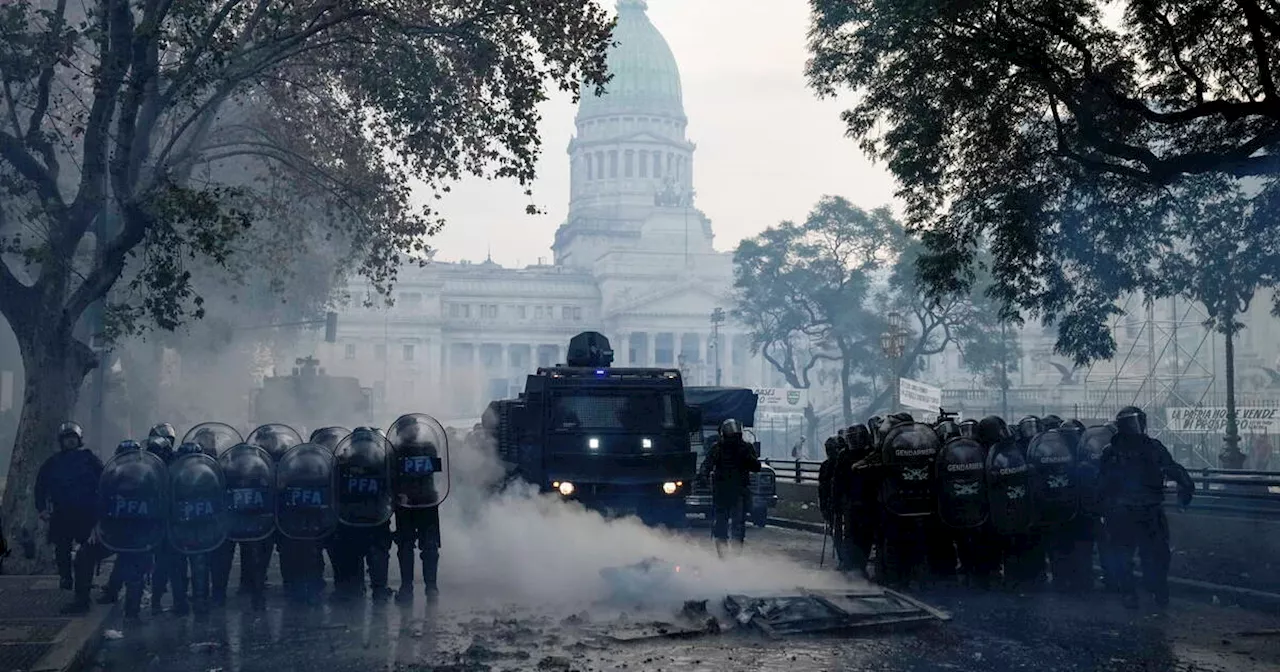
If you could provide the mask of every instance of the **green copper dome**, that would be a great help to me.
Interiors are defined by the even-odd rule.
[[[579,119],[619,114],[649,114],[684,117],[680,76],[677,63],[667,42],[648,18],[646,0],[618,0],[618,21],[612,36],[614,44],[608,55],[608,68],[613,77],[606,85],[606,95],[597,97],[591,89],[584,89],[578,114]]]

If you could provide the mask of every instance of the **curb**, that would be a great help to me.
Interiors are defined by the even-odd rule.
[[[108,608],[93,610],[83,617],[74,619],[59,634],[58,640],[51,650],[32,666],[28,672],[70,672],[80,669],[92,661],[103,643],[104,624],[115,615],[119,605],[115,604]]]
[[[1192,579],[1170,576],[1168,580],[1171,588],[1183,595],[1196,597],[1211,601],[1215,599],[1268,613],[1280,613],[1280,594],[1229,585],[1205,582]],[[768,523],[776,527],[818,534],[823,534],[826,530],[824,524],[780,518],[769,518]]]

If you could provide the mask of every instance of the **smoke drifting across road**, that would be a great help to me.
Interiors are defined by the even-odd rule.
[[[715,553],[707,529],[685,535],[649,528],[634,518],[608,519],[573,502],[566,502],[522,484],[492,496],[487,487],[501,480],[502,470],[491,447],[451,446],[453,489],[442,509],[443,542],[440,581],[446,594],[462,596],[477,606],[498,604],[574,610],[585,606],[643,595],[649,606],[676,606],[688,599],[717,599],[734,592],[755,593],[804,587],[814,589],[846,587],[850,584],[833,571],[819,572],[783,558],[752,555],[749,536],[745,555],[722,560]],[[601,575],[602,570],[633,565],[651,557],[681,568],[678,573],[669,568],[648,575],[625,573],[625,590]]]

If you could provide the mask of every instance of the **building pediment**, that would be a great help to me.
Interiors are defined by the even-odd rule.
[[[701,281],[693,281],[664,286],[640,295],[633,296],[625,290],[611,301],[612,306],[607,310],[607,317],[611,319],[632,315],[705,315],[708,319],[712,311],[717,307],[726,308],[729,297],[720,295]]]

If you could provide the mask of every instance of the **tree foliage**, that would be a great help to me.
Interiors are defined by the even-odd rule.
[[[206,267],[242,272],[285,267],[288,256],[317,241],[339,241],[349,252],[343,269],[360,273],[384,293],[407,257],[422,258],[428,236],[443,224],[433,207],[410,203],[411,188],[439,196],[467,174],[531,183],[539,153],[538,109],[550,85],[577,94],[580,84],[603,86],[611,23],[596,3],[579,0],[301,0],[93,0],[11,0],[0,5],[0,311],[14,329],[29,376],[5,505],[6,519],[34,526],[29,487],[36,468],[52,448],[49,436],[74,405],[83,376],[99,362],[75,327],[90,306],[105,301],[111,308],[110,335],[133,333],[151,323],[168,330],[205,311],[193,271]]]
[[[803,223],[784,222],[742,242],[735,252],[735,317],[749,328],[754,352],[759,352],[793,387],[810,388],[814,369],[827,361],[839,366],[843,410],[847,423],[854,419],[853,398],[873,387],[870,383],[883,376],[910,375],[922,358],[942,352],[950,344],[970,343],[989,338],[993,321],[967,296],[953,295],[940,302],[920,292],[914,265],[922,245],[907,234],[886,207],[867,212],[840,197],[823,197]],[[905,347],[896,369],[882,357],[880,337],[888,328],[887,315],[895,310],[909,319]],[[862,412],[885,406],[892,385],[884,385],[880,394]]]
[[[1085,0],[979,1],[810,0],[814,11],[808,72],[812,87],[825,96],[847,88],[858,93],[858,103],[844,115],[848,130],[871,155],[884,161],[900,183],[910,226],[921,231],[930,251],[919,264],[930,291],[939,295],[974,285],[978,248],[989,242],[993,293],[1011,319],[1020,309],[1059,326],[1058,349],[1081,363],[1114,355],[1115,344],[1105,326],[1119,295],[1143,286],[1153,243],[1173,233],[1169,189],[1194,176],[1258,177],[1262,187],[1255,199],[1271,204],[1279,165],[1280,107],[1274,70],[1280,58],[1280,4],[1202,0]],[[1260,233],[1275,238],[1274,223]]]

